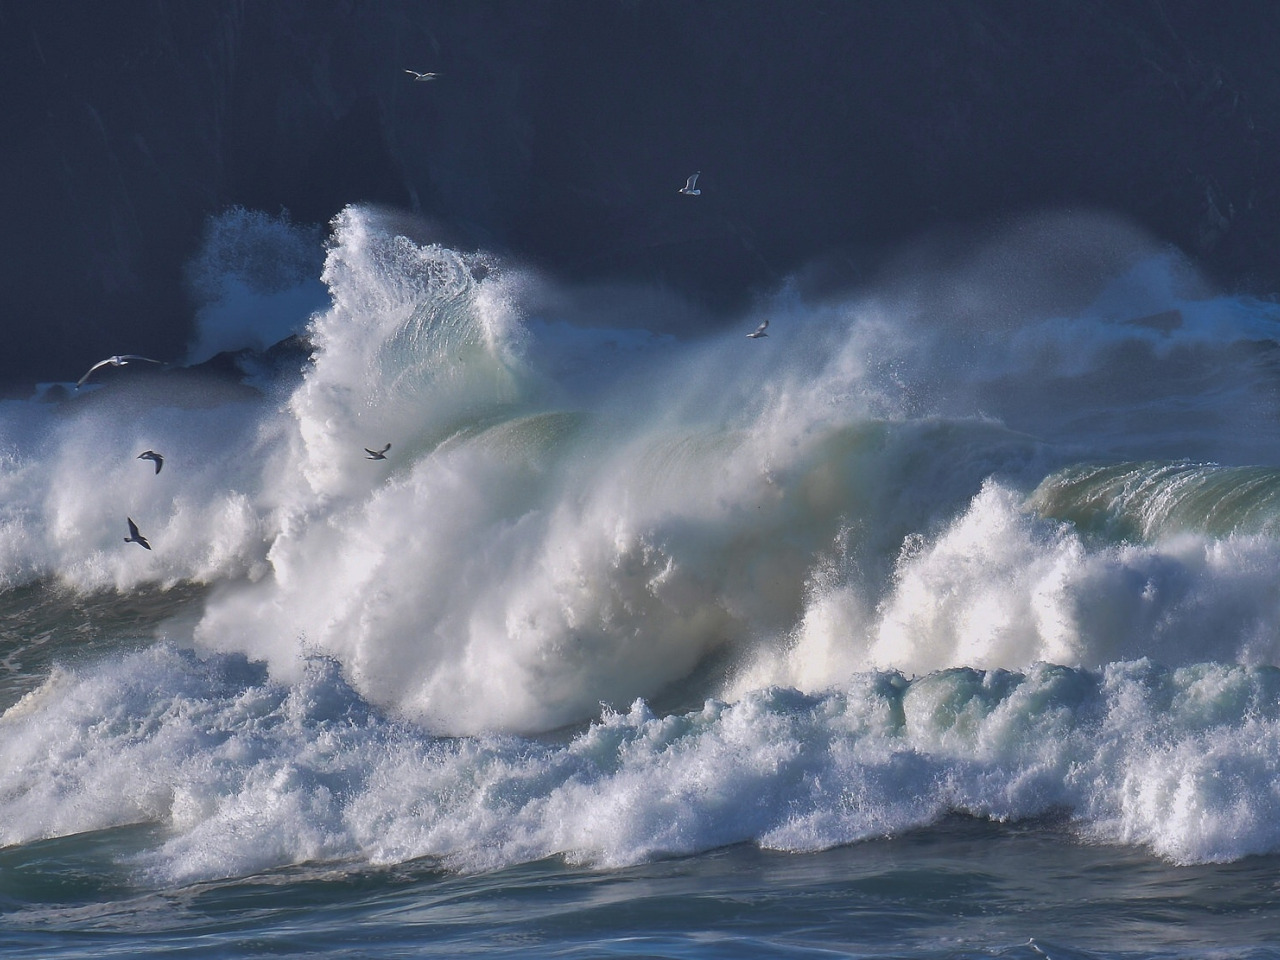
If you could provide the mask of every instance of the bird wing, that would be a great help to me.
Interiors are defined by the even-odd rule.
[[[127,542],[135,542],[149,550],[152,549],[146,537],[142,536],[136,524],[132,519],[127,517],[127,520],[130,532],[130,538],[127,538]]]
[[[689,177],[687,185],[687,189],[695,189],[697,180],[700,175],[700,172],[698,172]]]
[[[97,370],[104,366],[111,364],[114,358],[96,362],[77,382],[76,386],[79,387]]]
[[[130,361],[134,360],[155,363],[162,363],[162,361],[155,360],[144,356],[136,355],[122,355],[112,359],[122,361]]]

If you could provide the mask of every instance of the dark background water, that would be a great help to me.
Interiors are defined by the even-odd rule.
[[[191,333],[192,307],[182,276],[208,216],[235,203],[323,223],[348,202],[376,202],[419,214],[448,242],[491,247],[573,280],[633,279],[662,286],[694,304],[681,322],[712,323],[797,268],[814,289],[863,281],[902,243],[925,234],[963,245],[970,232],[1032,210],[1108,210],[1189,253],[1220,283],[1269,293],[1279,288],[1280,106],[1280,6],[1266,0],[1214,4],[1180,0],[901,0],[885,2],[662,0],[285,0],[205,3],[0,0],[0,175],[6,185],[6,255],[0,261],[7,322],[0,383],[74,378],[94,360],[119,351],[178,357]],[[694,201],[675,192],[691,171],[702,170],[704,195]],[[415,83],[404,68],[439,71],[435,83]]]
[[[0,850],[0,911],[7,915],[1,957],[175,956],[532,957],[800,958],[838,956],[1059,958],[1275,957],[1275,857],[1259,857],[1233,864],[1177,868],[1139,851],[1080,843],[1049,823],[1001,825],[958,817],[924,830],[815,854],[782,854],[743,845],[614,871],[577,868],[552,859],[483,874],[453,874],[426,860],[384,868],[297,866],[254,876],[159,890],[136,886],[115,860],[153,832],[144,825]]]

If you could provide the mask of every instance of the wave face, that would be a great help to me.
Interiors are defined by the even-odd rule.
[[[330,302],[307,322],[311,362],[254,393],[199,380],[121,379],[62,403],[6,402],[0,412],[0,577],[7,588],[50,580],[73,595],[207,585],[157,630],[167,644],[109,659],[94,673],[62,667],[3,716],[5,767],[30,777],[2,794],[8,842],[159,818],[176,831],[147,863],[169,876],[202,876],[307,858],[443,856],[470,868],[559,853],[606,865],[741,840],[807,850],[928,822],[952,809],[1005,818],[1068,812],[1084,830],[1190,862],[1273,850],[1274,669],[1280,662],[1275,505],[1280,463],[1275,305],[1202,294],[1165,255],[1136,258],[1069,312],[1044,313],[987,293],[981,270],[816,305],[783,288],[730,334],[681,338],[617,324],[596,290],[593,324],[564,322],[561,311],[579,295],[489,256],[414,241],[390,214],[352,207],[335,219],[321,276]],[[226,305],[253,291],[273,304],[306,302],[297,232],[239,213],[220,224],[216,252],[202,259],[210,345],[229,330]],[[290,251],[281,269],[259,271],[240,254],[278,234]],[[216,840],[229,816],[280,827],[279,839]],[[43,761],[55,730],[78,758],[73,789]],[[122,544],[126,514],[137,521],[154,551]],[[150,447],[167,455],[161,474],[135,455]],[[257,282],[217,283],[217,266]],[[741,336],[768,315],[768,339]],[[113,800],[104,791],[126,778],[136,785]],[[619,317],[638,294],[618,289]]]

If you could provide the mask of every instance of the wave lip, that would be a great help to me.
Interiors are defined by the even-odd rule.
[[[1220,538],[1236,535],[1275,535],[1280,532],[1280,468],[1257,466],[1226,466],[1210,463],[1143,461],[1111,464],[1077,465],[1057,472],[1041,482],[1029,499],[1029,505],[1042,515],[1071,522],[1079,530],[1117,540],[1131,539],[1149,541],[1185,532]]]

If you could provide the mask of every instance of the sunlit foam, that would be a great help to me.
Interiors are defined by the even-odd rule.
[[[1096,526],[1084,522],[1099,491],[1070,486],[1063,471],[1122,453],[1172,503],[1168,455],[1280,460],[1280,435],[1256,414],[1271,391],[1273,307],[1242,298],[1189,298],[1168,257],[1127,262],[1064,317],[1031,308],[1033,290],[984,302],[982,271],[931,275],[926,296],[896,286],[813,304],[785,285],[730,331],[690,335],[619,329],[617,317],[587,330],[552,312],[570,293],[512,263],[412,239],[387,215],[355,206],[335,218],[321,275],[329,303],[305,327],[315,354],[287,393],[231,398],[197,385],[144,393],[123,376],[101,391],[57,404],[6,404],[0,426],[4,468],[0,575],[10,584],[46,575],[83,591],[194,579],[218,584],[193,638],[202,650],[241,652],[296,680],[313,654],[331,655],[363,698],[439,733],[546,730],[640,698],[739,697],[775,683],[817,693],[869,668],[917,673],[962,666],[1021,669],[1040,659],[1087,667],[1148,655],[1171,665],[1202,657],[1271,664],[1278,618],[1264,583],[1275,553],[1257,476],[1219,472],[1206,480],[1217,496],[1165,510],[1140,497],[1111,496]],[[280,221],[235,214],[207,275],[276,291],[298,277],[299,231]],[[123,544],[125,516],[135,518],[154,550]],[[1137,308],[1177,310],[1178,321],[1131,322]],[[292,252],[263,280],[273,237]],[[135,456],[150,447],[168,458],[159,476]],[[769,339],[744,338],[767,313]],[[364,456],[391,442],[385,462]],[[949,301],[947,276],[964,281]]]
[[[60,670],[0,718],[0,765],[8,772],[0,797],[0,845],[136,824],[159,825],[126,862],[142,883],[165,885],[240,875],[306,862],[394,864],[430,858],[457,871],[488,870],[554,856],[595,867],[618,867],[740,843],[797,853],[895,835],[957,813],[1004,821],[1054,817],[1096,842],[1138,844],[1177,864],[1231,860],[1280,847],[1274,788],[1280,756],[1280,670],[1205,664],[1170,671],[1143,660],[1115,663],[1100,672],[1040,664],[1021,672],[950,669],[914,679],[883,672],[853,674],[841,688],[814,695],[773,687],[663,715],[639,700],[551,741],[497,735],[441,740],[370,710],[331,660],[312,657],[293,683],[281,684],[239,656],[200,661],[165,644],[91,667]]]

